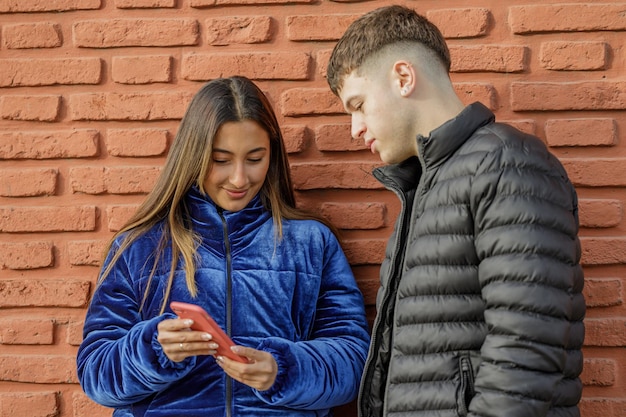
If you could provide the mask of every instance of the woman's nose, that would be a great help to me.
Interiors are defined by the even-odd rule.
[[[246,183],[247,181],[245,169],[245,164],[235,164],[231,173],[229,180],[232,185],[238,188],[242,188]]]

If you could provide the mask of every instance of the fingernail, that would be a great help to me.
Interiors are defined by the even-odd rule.
[[[241,352],[241,348],[238,346],[231,346],[230,349],[235,353],[239,354]]]
[[[194,322],[192,321],[194,320],[188,319],[186,320],[185,321],[185,325],[189,326],[193,325]]]
[[[205,332],[202,336],[202,339],[207,341],[212,339],[212,336],[210,334],[206,333]]]
[[[215,358],[217,363],[220,364],[223,362],[223,357],[221,356],[216,356]]]

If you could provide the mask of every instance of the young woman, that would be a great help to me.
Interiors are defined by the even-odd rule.
[[[156,186],[109,247],[85,321],[84,339],[78,351],[77,367],[81,385],[89,397],[103,405],[115,408],[113,416],[186,416],[331,416],[333,407],[349,402],[355,398],[369,343],[363,300],[331,225],[320,218],[297,209],[281,132],[269,101],[255,84],[242,76],[213,80],[202,87],[189,105]],[[169,307],[171,300],[197,304],[206,310],[235,342],[234,352],[249,359],[246,364],[216,354],[217,345],[208,332],[190,330],[191,321],[178,318]]]

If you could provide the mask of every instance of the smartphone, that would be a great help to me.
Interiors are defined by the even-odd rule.
[[[219,326],[209,314],[200,306],[188,303],[173,301],[169,304],[173,312],[183,319],[189,319],[193,320],[192,330],[202,331],[211,334],[213,338],[212,340],[218,344],[217,355],[224,356],[239,362],[248,363],[248,358],[237,355],[229,349],[235,344],[230,338]]]

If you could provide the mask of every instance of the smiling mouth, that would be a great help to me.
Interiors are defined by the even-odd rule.
[[[224,191],[227,193],[230,198],[234,199],[238,199],[242,198],[246,195],[248,191],[247,189],[243,190],[231,190],[225,189]]]

